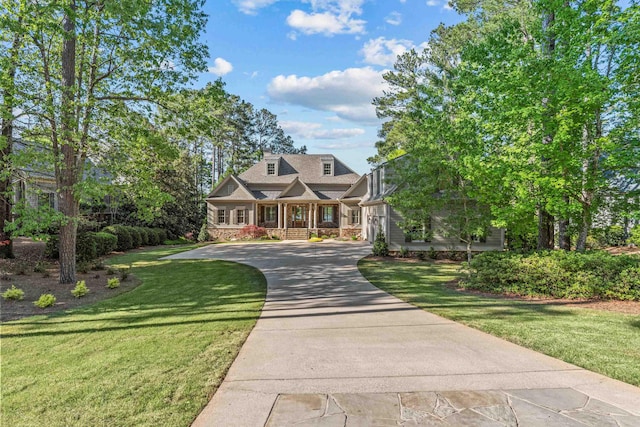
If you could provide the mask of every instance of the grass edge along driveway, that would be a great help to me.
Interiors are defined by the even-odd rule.
[[[132,271],[143,283],[131,291],[93,305],[48,316],[36,316],[2,324],[1,426],[86,426],[91,425],[188,426],[214,393],[260,315],[266,293],[266,281],[261,272],[249,266],[214,260],[159,260],[159,258],[192,248],[154,248],[147,251],[127,253],[108,262],[116,266],[132,266]]]
[[[444,285],[458,278],[458,264],[410,263],[364,259],[358,265],[362,275],[375,286],[406,302],[438,315],[464,324],[523,346],[604,375],[640,387],[640,316],[582,308],[568,307],[462,293]]]

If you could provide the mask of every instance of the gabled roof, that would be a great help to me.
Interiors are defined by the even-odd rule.
[[[295,176],[307,184],[353,184],[361,177],[334,156],[329,154],[323,155],[294,154],[290,155],[285,154],[276,156],[272,155],[254,165],[237,177],[249,186],[252,184],[289,184]],[[333,175],[323,175],[322,165],[324,161],[331,161],[333,164]],[[267,162],[278,162],[277,175],[267,175]]]
[[[314,191],[309,188],[309,186],[302,181],[297,177],[296,177],[286,189],[282,191],[278,197],[278,199],[295,200],[319,200],[319,198]]]
[[[337,199],[344,200],[359,200],[365,197],[368,191],[368,182],[367,175],[364,175],[356,182],[340,197]]]
[[[217,185],[207,197],[207,200],[211,199],[220,200],[255,200],[256,198],[253,193],[249,190],[243,182],[233,175],[229,175],[218,185]],[[228,183],[235,183],[234,191],[230,194],[227,189]]]

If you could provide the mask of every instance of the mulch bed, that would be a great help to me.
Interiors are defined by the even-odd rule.
[[[24,291],[24,300],[16,301],[0,299],[1,308],[0,313],[0,321],[16,320],[27,316],[48,314],[94,303],[128,291],[139,285],[140,281],[130,275],[126,280],[122,281],[120,287],[113,289],[106,288],[107,279],[113,277],[119,277],[119,275],[109,274],[105,269],[92,271],[77,274],[77,280],[84,280],[90,292],[83,297],[77,298],[70,293],[76,284],[63,285],[59,284],[59,266],[57,261],[46,260],[44,256],[44,243],[20,238],[14,242],[15,259],[0,259],[0,293],[14,286]],[[33,304],[41,295],[50,293],[56,297],[56,302],[53,306],[42,309],[37,307]],[[34,272],[35,267],[39,272]]]

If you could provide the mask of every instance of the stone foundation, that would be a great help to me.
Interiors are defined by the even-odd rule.
[[[361,229],[357,228],[347,228],[343,229],[335,228],[319,228],[315,229],[309,229],[309,235],[314,233],[321,237],[322,236],[331,236],[351,239],[354,235],[359,241],[361,238]],[[242,228],[221,228],[209,227],[208,232],[211,240],[218,240],[227,241],[240,239]],[[286,236],[286,230],[277,228],[266,228],[267,235],[271,238],[275,237],[281,240],[284,240]]]

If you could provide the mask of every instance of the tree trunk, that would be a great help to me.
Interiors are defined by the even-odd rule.
[[[467,257],[467,262],[470,263],[471,263],[472,257],[472,240],[469,235],[466,247]]]
[[[79,209],[79,202],[74,193],[74,189],[78,176],[76,164],[76,151],[74,141],[75,118],[74,113],[74,101],[76,54],[76,30],[74,18],[66,14],[63,20],[64,38],[61,57],[62,72],[61,125],[61,136],[62,144],[61,148],[63,164],[57,177],[59,208],[61,213],[65,215],[66,222],[60,227],[60,250],[59,254],[60,270],[60,284],[66,284],[76,283],[76,254],[77,220]],[[75,1],[71,0],[70,7],[73,11],[76,7]]]
[[[572,250],[571,249],[571,237],[568,232],[569,222],[569,218],[561,218],[558,222],[558,229],[559,245],[560,249],[568,251]],[[563,201],[567,208],[570,202],[568,196],[563,196]]]
[[[538,250],[553,249],[554,247],[554,217],[548,213],[544,208],[540,208],[538,214],[538,233],[537,248]]]
[[[6,85],[2,92],[4,103],[3,109],[5,116],[1,118],[1,137],[5,145],[0,152],[0,170],[2,170],[0,178],[0,258],[13,258],[13,242],[11,233],[5,230],[6,224],[12,220],[13,197],[12,190],[12,180],[13,170],[11,158],[13,139],[13,112],[15,105],[15,77],[17,68],[18,56],[21,40],[21,34],[15,34],[11,48],[10,57],[10,64],[6,72]]]
[[[590,230],[591,224],[591,218],[590,207],[584,205],[582,211],[582,221],[579,234],[578,239],[576,243],[576,250],[583,253],[586,249],[586,242],[588,234]]]

